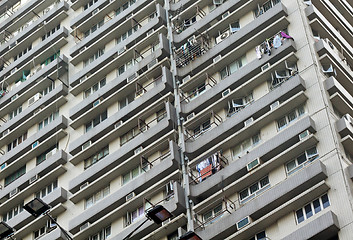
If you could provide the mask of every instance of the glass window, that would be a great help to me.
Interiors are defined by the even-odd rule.
[[[300,209],[296,211],[297,222],[300,223],[304,221],[304,215],[302,209]]]

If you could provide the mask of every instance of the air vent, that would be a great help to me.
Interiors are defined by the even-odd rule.
[[[302,140],[309,136],[311,134],[309,130],[307,130],[299,134],[299,140]]]
[[[134,154],[136,155],[137,154],[143,150],[143,147],[141,146],[139,147],[134,150]]]
[[[236,223],[237,229],[238,230],[242,229],[243,228],[249,224],[251,223],[251,218],[248,216],[246,217],[245,218],[241,220]]]
[[[15,94],[15,95],[11,97],[11,101],[14,101],[18,96],[18,94]]]
[[[187,120],[188,120],[192,119],[195,115],[194,111],[193,113],[192,113],[187,116]]]
[[[126,196],[126,202],[129,201],[135,197],[135,193],[133,192],[132,192],[127,195]]]
[[[118,121],[116,124],[115,122],[114,128],[116,128],[120,127],[123,123],[123,121],[122,120]]]
[[[91,141],[90,141],[86,142],[86,143],[82,145],[82,150],[83,150],[87,148],[91,145]]]
[[[217,62],[222,58],[221,55],[216,56],[218,57],[213,58],[213,63],[216,63]]]
[[[17,194],[18,192],[18,188],[13,189],[11,192],[10,190],[9,197],[11,198]]]
[[[87,221],[86,223],[80,226],[80,231],[81,231],[89,227],[90,225],[89,221],[88,223]]]
[[[32,149],[36,148],[39,144],[39,141],[37,141],[32,144]]]
[[[31,184],[38,180],[39,176],[37,175],[34,176],[29,179],[29,184]]]
[[[224,97],[228,95],[231,91],[229,88],[227,89],[226,90],[222,92],[222,97]]]
[[[259,158],[256,158],[256,159],[247,164],[247,171],[249,172],[259,166],[261,163]]]
[[[135,73],[133,74],[127,78],[127,82],[131,82],[132,80],[136,79],[138,75],[136,74],[138,73]]]
[[[92,105],[94,106],[92,107],[95,107],[100,104],[101,100],[100,99],[96,99],[98,100],[94,101]]]
[[[245,127],[250,125],[254,120],[252,116],[251,118],[250,118],[245,121],[244,120],[244,125]]]
[[[89,184],[89,182],[86,182],[80,186],[80,190],[86,188]]]
[[[280,101],[277,101],[275,102],[270,105],[270,109],[273,110],[278,107],[280,103],[278,102]]]
[[[264,71],[270,67],[270,63],[267,63],[261,67],[261,71]]]
[[[2,138],[3,137],[9,133],[10,131],[10,129],[5,130],[2,134]]]
[[[159,62],[157,61],[159,60],[155,59],[153,60],[149,63],[147,65],[148,70],[149,69],[153,67],[153,66]]]

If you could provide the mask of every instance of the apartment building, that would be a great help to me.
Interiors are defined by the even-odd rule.
[[[351,240],[353,234],[353,1],[346,0],[85,0],[1,0],[0,8],[0,220],[14,230],[12,238],[27,240],[38,239],[45,240],[68,239],[57,223],[75,240],[133,239],[138,240],[171,240],[184,239],[185,233],[195,233],[202,240],[305,240]],[[52,207],[50,213],[54,221],[43,215],[34,218],[23,207],[37,197]],[[160,224],[147,220],[146,214],[157,205],[163,206],[173,217]]]

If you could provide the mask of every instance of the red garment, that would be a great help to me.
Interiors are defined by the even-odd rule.
[[[212,164],[209,165],[200,171],[201,177],[202,181],[203,180],[207,177],[211,175],[212,175]]]

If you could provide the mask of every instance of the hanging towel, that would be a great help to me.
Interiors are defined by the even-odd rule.
[[[276,35],[274,38],[273,43],[273,47],[277,49],[278,48],[282,45],[281,38],[279,35]]]
[[[290,39],[294,40],[294,38],[286,34],[285,32],[281,31],[280,33],[283,38]]]
[[[257,46],[255,50],[256,52],[257,58],[260,59],[261,59],[262,56],[261,51],[261,47],[259,46]]]

